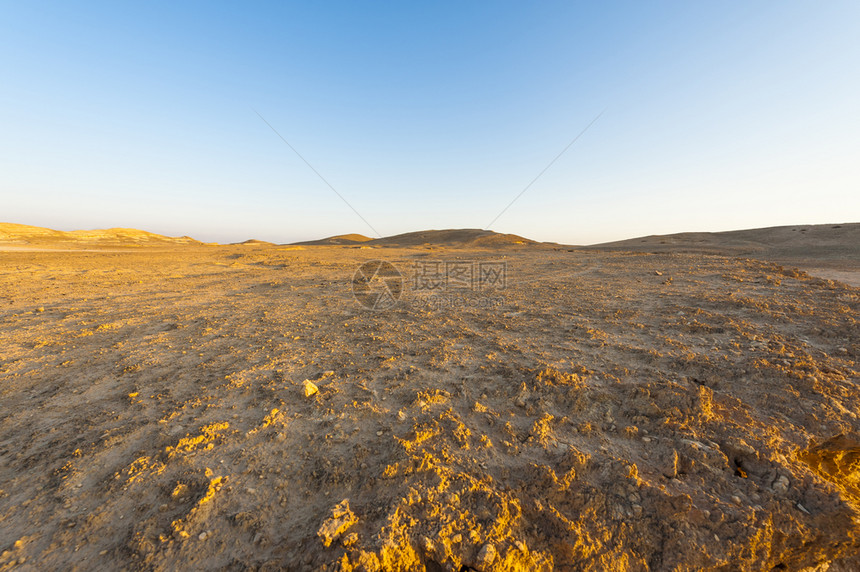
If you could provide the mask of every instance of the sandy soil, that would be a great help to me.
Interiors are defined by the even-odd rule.
[[[859,290],[769,263],[702,254],[606,252],[540,247],[514,249],[192,246],[122,252],[0,252],[0,570],[196,570],[857,570],[860,566],[860,461]],[[496,292],[452,291],[425,306],[409,278],[432,261],[507,263],[507,288]],[[401,300],[390,310],[367,310],[352,297],[353,277],[361,262],[387,259],[407,277]]]

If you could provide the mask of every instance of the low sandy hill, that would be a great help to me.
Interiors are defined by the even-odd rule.
[[[512,234],[502,234],[487,230],[475,229],[447,229],[445,230],[430,230],[406,233],[374,240],[369,243],[375,246],[382,246],[405,247],[426,245],[452,247],[500,247],[521,246],[540,243]]]
[[[727,253],[769,258],[808,258],[832,260],[860,260],[860,223],[785,226],[722,232],[695,232],[664,235],[654,235],[594,245],[585,248],[607,250],[629,250],[655,252]]]
[[[325,238],[320,240],[299,242],[294,244],[301,245],[341,245],[358,244],[374,240],[364,235],[353,233],[350,234],[338,235]]]
[[[231,243],[231,245],[246,246],[275,246],[275,243],[254,239],[251,239],[236,243]]]
[[[664,235],[655,235],[589,246],[585,249],[658,253],[672,252],[679,253],[710,254],[760,259],[800,268],[820,277],[839,280],[854,286],[860,286],[860,222],[838,224],[782,226],[736,231],[683,233]]]
[[[173,244],[200,244],[194,239],[186,236],[180,237],[170,237],[136,229],[122,228],[116,228],[92,230],[80,230],[68,232],[33,226],[10,223],[0,223],[0,244],[24,246],[42,246],[61,245],[65,246],[110,245]]]
[[[405,233],[383,238],[374,239],[358,234],[339,235],[319,240],[294,243],[298,245],[357,245],[361,244],[369,246],[392,247],[437,246],[457,248],[464,247],[485,247],[492,248],[540,244],[535,241],[511,234],[502,234],[487,230],[475,229],[447,229],[445,230],[429,230]]]
[[[427,245],[454,246],[490,245],[513,244],[519,243],[524,244],[533,242],[527,239],[513,235],[502,235],[489,230],[473,229],[448,229],[444,230],[430,230],[406,233],[374,240],[372,244],[383,246],[395,246],[399,247]]]

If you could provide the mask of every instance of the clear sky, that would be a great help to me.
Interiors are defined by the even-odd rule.
[[[253,238],[286,242],[351,232],[375,234],[265,123],[259,113],[382,235],[432,228],[484,228],[603,110],[603,115],[491,226],[493,230],[571,244],[587,244],[648,234],[860,220],[860,3],[856,1],[628,2],[492,1],[428,2],[6,2],[0,4],[0,220],[68,230],[122,226],[222,242]]]

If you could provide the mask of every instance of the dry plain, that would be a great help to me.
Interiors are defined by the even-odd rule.
[[[111,237],[6,239],[0,269],[0,570],[722,570],[860,570],[860,374],[860,289],[780,263],[715,251],[572,248],[487,235],[299,246],[254,243],[224,246],[127,235]],[[437,262],[459,267],[505,267],[505,281],[491,289],[444,287],[432,301],[415,277]],[[352,295],[355,287],[391,288],[392,279],[356,287],[356,269],[371,260],[387,260],[404,277],[396,306],[368,310]],[[858,267],[826,260],[828,270],[854,277]]]

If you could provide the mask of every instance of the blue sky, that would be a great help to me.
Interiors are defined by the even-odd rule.
[[[120,226],[223,242],[253,238],[285,242],[351,232],[375,234],[256,114],[262,115],[382,235],[432,228],[484,228],[597,114],[604,114],[491,228],[536,239],[585,244],[649,234],[798,224],[860,221],[860,46],[856,36],[860,7],[858,2],[324,2],[218,3],[212,2],[68,3],[32,1],[0,3],[0,220],[68,230]]]

